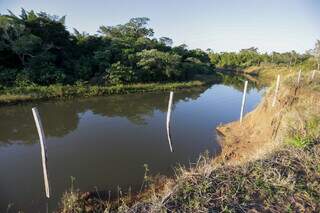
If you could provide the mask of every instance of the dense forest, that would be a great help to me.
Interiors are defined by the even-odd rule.
[[[148,27],[149,18],[133,18],[126,23],[114,26],[101,26],[94,36],[74,29],[72,33],[67,30],[65,24],[65,16],[61,17],[50,15],[44,12],[27,11],[23,9],[19,16],[9,11],[6,15],[0,15],[0,83],[2,87],[34,85],[68,84],[83,83],[108,85],[151,82],[178,81],[184,81],[190,79],[197,74],[209,74],[213,72],[215,67],[230,68],[240,68],[267,63],[293,65],[301,63],[310,58],[311,54],[299,54],[295,52],[264,54],[259,53],[256,47],[230,53],[216,53],[210,50],[204,51],[200,49],[189,49],[186,45],[172,46],[173,42],[169,37],[154,38],[154,30]]]

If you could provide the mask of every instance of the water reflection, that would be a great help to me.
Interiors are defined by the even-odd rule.
[[[0,137],[0,144],[3,143],[11,144],[14,143],[20,143],[29,144],[37,142],[37,133],[33,117],[31,111],[33,105],[29,104],[24,105],[4,107],[0,108],[0,117],[1,121],[0,126],[1,130]],[[68,102],[61,102],[40,104],[40,112],[43,123],[45,130],[47,136],[61,137],[76,129],[79,121],[78,113],[81,112],[78,108],[74,107],[74,103],[66,101]]]
[[[108,117],[120,117],[128,119],[131,122],[138,125],[146,125],[145,117],[152,116],[155,111],[166,112],[168,101],[168,93],[160,93],[156,95],[152,93],[143,95],[139,94],[117,95],[106,97],[99,97],[83,99],[76,99],[65,101],[52,101],[36,104],[36,103],[2,107],[0,109],[0,146],[2,145],[15,143],[20,144],[30,144],[38,142],[35,126],[31,111],[31,108],[36,105],[38,106],[45,131],[47,137],[62,137],[77,129],[81,116],[90,110],[93,114]],[[202,87],[176,92],[173,104],[173,109],[178,102],[185,101],[196,100],[208,87]],[[243,82],[247,79],[243,76],[220,75],[224,85],[230,86],[238,91],[242,92],[243,88]],[[248,88],[248,92],[256,88],[260,89],[263,87],[255,81],[250,81]]]
[[[254,89],[256,89],[260,90],[266,87],[264,85],[253,76],[247,75],[227,75],[220,73],[219,72],[220,79],[221,77],[221,82],[225,85],[229,86],[241,92],[243,91],[244,86],[244,82],[247,80],[249,84],[248,85],[248,92],[249,92]]]
[[[92,99],[88,100],[82,100],[87,103],[82,103],[95,114],[103,116],[112,117],[122,117],[127,119],[133,123],[141,125],[145,124],[145,118],[152,115],[156,111],[166,112],[168,103],[168,93],[158,93],[157,95],[148,93],[142,96],[139,94],[133,94],[117,96],[112,96],[106,99],[105,98],[105,103],[101,104],[101,98]],[[180,101],[196,100],[207,88],[196,88],[188,91],[177,92],[174,100],[174,105]]]
[[[90,110],[93,114],[111,118],[114,117],[120,117],[128,119],[131,122],[138,125],[146,125],[145,117],[152,116],[155,111],[165,112],[167,107],[168,97],[168,93],[160,93],[156,95],[151,93],[142,95],[140,94],[116,95],[107,97],[98,97],[83,99],[77,99],[65,101],[59,101],[40,103],[27,104],[15,106],[0,107],[0,126],[1,130],[0,137],[0,144],[5,144],[20,143],[29,144],[37,142],[37,134],[31,109],[34,105],[38,106],[45,131],[47,137],[63,137],[76,129],[79,123],[81,116]],[[206,88],[198,88],[190,90],[176,93],[174,101],[174,105],[180,101],[196,100]]]

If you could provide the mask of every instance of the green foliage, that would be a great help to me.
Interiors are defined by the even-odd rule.
[[[268,63],[278,65],[285,65],[292,66],[301,65],[305,63],[311,56],[310,54],[299,54],[294,51],[283,53],[273,52],[270,54],[265,53],[263,54],[259,53],[257,48],[252,47],[247,49],[242,49],[239,53],[233,52],[226,52],[218,53],[210,52],[209,55],[211,63],[221,68],[234,69],[238,68],[243,69],[252,66],[257,66],[263,63]],[[313,64],[313,69],[315,68]]]
[[[7,86],[13,85],[16,79],[17,75],[19,71],[17,69],[13,68],[6,68],[0,67],[0,85]]]
[[[112,84],[123,84],[127,83],[134,82],[136,78],[135,73],[130,69],[132,68],[123,65],[119,62],[118,62],[114,64],[113,63],[110,69],[107,73],[106,79],[107,81],[108,82]]]
[[[291,134],[287,140],[287,142],[288,144],[298,148],[305,148],[311,145],[317,141],[320,137],[319,129],[320,127],[320,117],[316,116],[313,117],[309,119],[306,123],[306,125],[303,130],[294,129]]]
[[[154,32],[148,25],[149,19],[145,17],[130,19],[127,23],[114,26],[102,26],[98,29],[100,34],[90,35],[85,32],[81,33],[75,29],[72,35],[65,28],[65,17],[52,16],[44,12],[27,11],[22,8],[21,15],[17,16],[11,12],[7,15],[0,15],[0,62],[1,66],[0,82],[7,86],[18,86],[21,82],[15,78],[20,74],[26,77],[31,84],[43,85],[60,84],[74,84],[78,81],[82,81],[94,83],[119,84],[139,82],[151,82],[181,80],[185,80],[200,72],[206,72],[212,68],[209,62],[208,54],[200,50],[189,50],[184,46],[171,48],[173,42],[169,37],[153,38]]]
[[[162,81],[167,79],[171,80],[178,79],[181,75],[181,70],[178,69],[178,65],[180,62],[181,58],[180,56],[176,54],[172,54],[156,50],[157,49],[153,49],[149,50],[144,50],[141,52],[137,54],[139,60],[137,64],[140,69],[141,67],[142,73],[142,78],[147,81],[155,81],[159,80]]]

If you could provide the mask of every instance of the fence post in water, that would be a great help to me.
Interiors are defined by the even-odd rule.
[[[275,92],[272,104],[272,107],[274,107],[276,103],[277,97],[278,92],[280,84],[280,75],[277,76],[277,81],[276,85]]]
[[[300,69],[298,74],[297,85],[298,86],[299,86],[301,77],[301,69]]]
[[[247,91],[248,81],[245,81],[244,89],[243,94],[241,109],[240,116],[240,123],[242,123],[244,110],[246,99],[246,95]]]
[[[47,166],[47,152],[46,141],[44,132],[40,117],[38,110],[34,107],[32,110],[33,115],[36,125],[40,141],[41,151],[42,163],[43,169],[44,181],[46,196],[48,198],[50,198],[50,190],[48,177]]]
[[[172,109],[173,95],[174,94],[171,90],[170,94],[169,103],[168,105],[167,118],[166,126],[167,130],[168,144],[169,142],[170,151],[173,152],[172,144],[171,139],[170,121],[171,119],[171,111]]]

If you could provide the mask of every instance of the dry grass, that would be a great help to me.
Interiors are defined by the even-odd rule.
[[[260,83],[267,85],[271,85],[276,81],[277,77],[278,73],[279,74],[283,77],[288,76],[297,76],[300,69],[302,70],[302,74],[304,74],[309,79],[312,73],[312,69],[309,64],[307,64],[303,66],[290,67],[283,65],[279,65],[265,64],[260,66],[255,66],[249,67],[244,70],[245,73],[253,74],[259,76]],[[317,75],[320,75],[319,71]]]
[[[320,146],[316,145],[308,150],[303,150],[288,148],[278,151],[265,159],[234,167],[221,167],[212,171],[209,176],[201,172],[195,173],[177,181],[178,186],[169,198],[163,203],[163,207],[171,212],[245,212],[251,210],[255,210],[261,212],[283,212],[291,210],[297,212],[306,211],[310,212],[320,210],[320,173],[319,169],[320,161]]]

